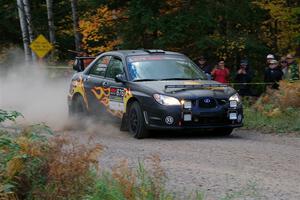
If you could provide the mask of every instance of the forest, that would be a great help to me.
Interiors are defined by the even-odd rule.
[[[119,49],[161,49],[181,52],[194,59],[203,54],[212,65],[216,63],[218,59],[225,59],[229,68],[234,70],[239,63],[241,59],[248,59],[251,66],[258,71],[264,68],[266,55],[271,53],[279,57],[291,52],[299,56],[300,52],[300,2],[296,0],[245,0],[241,1],[237,0],[214,1],[202,0],[76,0],[19,0],[15,1],[7,0],[1,0],[0,5],[0,28],[0,47],[2,62],[5,58],[5,53],[8,48],[17,47],[23,48],[24,34],[22,38],[20,11],[25,11],[25,27],[29,37],[24,39],[28,44],[41,33],[54,45],[55,49],[50,55],[47,60],[53,63],[66,63],[74,58],[76,52],[85,52],[92,56],[108,50]],[[27,54],[31,55],[29,47]]]

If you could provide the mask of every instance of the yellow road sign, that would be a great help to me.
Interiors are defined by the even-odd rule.
[[[40,35],[30,44],[30,48],[31,48],[33,52],[35,52],[38,57],[41,58],[42,58],[50,52],[53,48],[52,44],[42,35]]]

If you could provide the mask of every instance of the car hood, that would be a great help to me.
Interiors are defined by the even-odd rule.
[[[141,87],[146,88],[153,90],[158,93],[179,98],[192,99],[202,97],[226,98],[228,98],[236,92],[233,88],[217,82],[208,80],[168,80],[166,81],[147,81],[136,83]],[[173,87],[166,90],[166,86]]]

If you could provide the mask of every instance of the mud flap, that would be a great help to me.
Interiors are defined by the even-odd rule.
[[[124,113],[123,117],[122,118],[121,126],[120,127],[120,131],[128,131],[129,130],[128,125],[128,119],[127,114]]]

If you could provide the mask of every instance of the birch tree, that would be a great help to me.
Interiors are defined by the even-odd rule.
[[[75,39],[75,45],[76,51],[80,51],[82,49],[80,48],[81,42],[81,36],[79,30],[79,22],[78,11],[77,13],[78,7],[77,8],[78,3],[77,0],[71,0],[72,14],[73,23],[73,27]]]
[[[29,38],[30,43],[32,43],[34,39],[33,27],[32,22],[31,11],[30,7],[29,0],[23,0],[24,9],[25,13],[25,15],[27,26]],[[36,61],[36,56],[32,50],[31,52],[33,62],[34,61]]]
[[[23,0],[17,0],[17,4],[19,17],[21,30],[22,34],[23,43],[24,47],[25,59],[26,63],[29,63],[31,60],[31,51],[29,47],[29,43],[30,41],[29,36],[28,29],[25,12],[24,8],[24,4]]]
[[[49,29],[49,33],[50,41],[54,46],[56,42],[55,31],[54,21],[53,14],[53,0],[46,0],[47,8],[48,23]]]
[[[55,30],[54,20],[53,13],[53,0],[46,0],[47,10],[48,23],[49,31],[49,35],[50,41],[55,48],[56,43]],[[51,55],[50,59],[53,60],[54,58],[55,51],[53,49]]]

